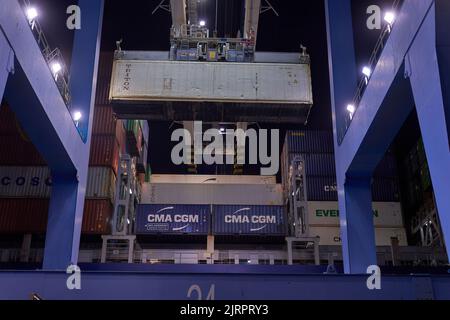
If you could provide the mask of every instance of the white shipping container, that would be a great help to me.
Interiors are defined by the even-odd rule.
[[[284,205],[282,185],[260,185],[226,184],[182,184],[164,183],[158,184],[152,183],[150,184],[143,184],[142,197],[141,204],[165,204],[169,205],[173,204],[220,205]]]
[[[115,174],[111,168],[107,167],[90,167],[88,177],[88,184],[86,194],[86,198],[91,199],[114,199],[115,192],[116,188],[116,178]]]
[[[7,166],[5,167],[0,167],[0,197],[7,198],[50,198],[51,194],[51,174],[48,167],[13,167]],[[95,199],[113,199],[115,191],[115,186],[116,178],[112,169],[107,167],[89,167],[88,182],[86,194],[86,198]]]
[[[0,196],[10,198],[20,197],[25,198],[49,198],[51,194],[51,176],[48,167],[8,167],[0,167]]]
[[[403,228],[375,228],[375,238],[377,246],[391,246],[391,238],[398,238],[400,246],[407,246],[407,239],[406,230]],[[310,227],[309,233],[311,237],[320,237],[320,245],[342,245],[341,236],[339,227]]]
[[[251,63],[189,62],[184,61],[118,60],[114,61],[110,98],[114,101],[190,101],[213,102],[250,103],[299,104],[309,105],[313,104],[310,68],[309,64]]]
[[[276,176],[250,176],[222,175],[168,175],[170,174],[162,175],[157,175],[153,174],[151,177],[151,183],[159,184],[162,183],[189,184],[199,184],[203,183],[212,184],[268,184],[276,185]]]
[[[308,202],[308,222],[310,226],[340,226],[339,215],[338,202],[325,202]],[[403,227],[404,225],[401,208],[401,204],[397,202],[373,202],[374,218],[374,225],[378,227]]]

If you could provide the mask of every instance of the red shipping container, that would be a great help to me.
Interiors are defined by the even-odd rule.
[[[9,106],[5,103],[0,106],[0,134],[3,135],[14,135],[18,133],[18,125],[16,117],[14,113]]]
[[[119,147],[117,139],[114,135],[109,135],[105,136],[94,136],[92,137],[90,157],[90,166],[101,166],[113,168],[114,172],[117,174],[118,163],[119,161]]]
[[[43,234],[46,232],[48,216],[49,203],[49,199],[0,199],[0,234]],[[109,200],[86,200],[85,203],[82,230],[82,234],[96,234],[100,235],[110,233],[110,223],[113,212],[113,206]]]
[[[7,166],[9,165],[14,166],[47,166],[46,162],[39,153],[31,141],[27,140],[27,137],[18,134],[16,135],[0,136],[0,165]]]
[[[116,130],[116,120],[113,114],[112,107],[108,106],[95,106],[94,111],[93,130],[92,128],[93,135],[114,135]]]
[[[49,203],[49,199],[0,199],[0,233],[5,234],[27,234],[25,233],[40,234],[45,233],[47,222]]]
[[[102,52],[100,55],[98,74],[97,81],[95,105],[110,105],[109,96],[110,86],[111,80],[113,61],[114,56],[113,52]]]
[[[113,206],[109,200],[86,200],[85,205],[83,220],[82,231],[83,234],[96,235],[100,235],[109,234],[111,231],[111,223],[113,211]]]

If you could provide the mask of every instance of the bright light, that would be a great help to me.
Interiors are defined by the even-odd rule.
[[[38,16],[38,12],[36,8],[32,7],[28,7],[30,8],[27,8],[26,13],[27,19],[28,19],[30,23],[34,21]]]
[[[393,26],[392,25],[395,21],[396,17],[394,12],[389,11],[388,13],[387,11],[384,17],[384,19],[389,25]]]
[[[206,26],[206,21],[205,20],[201,20],[199,23],[200,26],[202,27]]]
[[[362,71],[363,75],[364,75],[368,78],[370,78],[371,74],[371,69],[369,67],[365,66]]]
[[[62,67],[60,63],[58,62],[53,62],[51,65],[51,69],[54,75],[56,76],[62,69]]]
[[[347,111],[351,114],[354,114],[356,110],[354,105],[353,104],[349,104],[347,107]]]
[[[82,117],[82,113],[79,111],[77,111],[73,113],[73,120],[77,122],[81,120]]]

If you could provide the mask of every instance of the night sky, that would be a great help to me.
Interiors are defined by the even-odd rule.
[[[314,104],[307,129],[317,129],[332,130],[331,114],[324,1],[318,0],[269,0],[279,13],[279,18],[272,12],[262,13],[258,34],[258,51],[298,52],[301,44],[307,47],[312,60],[312,73]],[[160,10],[152,16],[152,12],[161,0],[106,0],[102,42],[102,50],[111,51],[115,49],[116,40],[123,39],[122,49],[127,50],[169,50],[169,30],[171,26],[171,17],[169,13]],[[65,29],[66,10],[67,6],[76,2],[75,0],[31,0],[39,9],[41,23],[52,47],[60,47],[69,62],[73,32]],[[361,69],[368,60],[381,30],[369,30],[366,26],[367,15],[366,10],[369,5],[378,5],[384,9],[390,9],[394,0],[353,0],[353,6],[355,45],[358,65]],[[236,36],[237,32],[242,29],[243,17],[243,0],[219,0],[219,17],[217,22],[219,35]],[[166,165],[170,153],[167,144],[170,132],[168,122],[151,125],[150,154],[154,148],[159,150],[151,156],[152,167],[155,172],[165,172],[171,170]],[[200,0],[199,17],[206,20],[210,30],[214,29],[215,21],[215,0]],[[301,125],[286,127],[281,127],[283,131],[290,128],[303,129]],[[262,123],[261,127],[274,127]],[[151,138],[157,135],[159,142]]]

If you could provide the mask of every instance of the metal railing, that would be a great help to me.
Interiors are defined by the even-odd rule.
[[[387,41],[392,31],[395,21],[391,24],[388,23],[384,26],[370,57],[368,64],[366,66],[371,72],[370,76],[363,75],[360,80],[357,87],[355,94],[353,98],[352,103],[355,109],[354,112],[346,114],[345,123],[344,131],[340,134],[339,139],[339,144],[341,144],[353,120],[354,115],[357,111],[359,107],[361,100],[368,85],[371,77],[374,71],[383,51]],[[392,7],[392,11],[398,13],[404,1],[405,0],[395,0]]]
[[[53,77],[63,99],[70,112],[71,100],[71,96],[69,88],[69,71],[64,61],[63,56],[59,48],[51,49],[51,48],[37,17],[36,17],[31,20],[27,16],[27,10],[33,7],[29,0],[21,0],[24,10],[24,14],[28,21],[32,32]],[[56,66],[58,63],[58,71],[52,70],[52,66]]]

